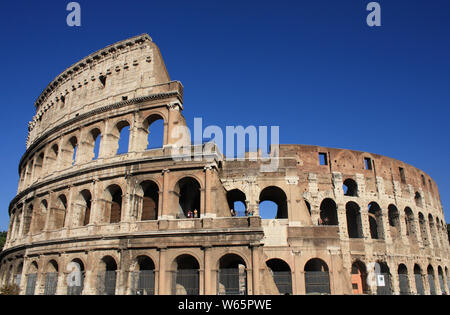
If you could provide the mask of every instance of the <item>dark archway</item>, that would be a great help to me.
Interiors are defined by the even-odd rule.
[[[187,177],[182,179],[176,184],[175,191],[178,195],[179,199],[178,203],[179,205],[179,210],[177,216],[179,218],[199,218],[201,209],[200,208],[200,190],[201,186],[197,180],[191,177]]]
[[[270,269],[272,276],[280,294],[283,295],[292,295],[292,277],[291,270],[288,264],[284,261],[280,259],[271,259],[266,262],[267,267]]]
[[[363,235],[360,208],[359,205],[354,202],[348,202],[346,205],[346,212],[347,224],[348,234],[349,238],[363,238]]]
[[[322,201],[320,208],[320,220],[319,224],[324,225],[333,225],[337,226],[338,224],[337,206],[335,202],[331,199],[327,198]]]
[[[218,295],[247,295],[247,273],[245,261],[239,256],[235,254],[227,254],[222,257],[219,261],[218,284],[217,288],[218,292]]]
[[[172,282],[172,295],[199,295],[199,263],[193,256],[186,254],[177,257],[174,262],[174,270]]]
[[[259,213],[262,219],[288,219],[288,211],[287,198],[285,192],[281,188],[274,186],[269,186],[262,190],[259,198],[260,204],[260,208]],[[269,206],[266,210],[265,206],[266,202]],[[272,206],[269,204],[272,203]]]
[[[330,294],[330,283],[329,270],[327,265],[322,259],[315,258],[308,261],[304,267],[305,275],[305,284],[306,294]]]

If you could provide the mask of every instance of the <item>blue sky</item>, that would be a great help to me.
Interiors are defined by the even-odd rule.
[[[34,101],[51,80],[73,63],[95,51],[115,42],[147,32],[159,46],[172,79],[181,81],[185,88],[185,116],[190,127],[195,117],[202,117],[204,125],[280,126],[280,143],[310,144],[366,151],[393,157],[418,167],[433,177],[439,187],[447,222],[450,217],[450,153],[448,120],[450,116],[450,0],[400,0],[378,1],[382,10],[382,27],[368,28],[366,21],[368,0],[255,1],[251,0],[207,1],[148,1],[136,0],[120,1],[110,0],[80,1],[82,27],[70,28],[66,24],[68,1],[2,0],[0,13],[1,51],[1,101],[2,151],[0,163],[2,174],[0,201],[0,230],[7,230],[9,218],[7,212],[9,202],[16,194],[18,179],[18,163],[25,150],[28,123],[34,115]]]

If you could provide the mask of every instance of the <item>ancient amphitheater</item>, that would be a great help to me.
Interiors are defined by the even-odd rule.
[[[158,48],[148,35],[144,34],[112,45],[90,55],[69,68],[52,81],[35,102],[36,114],[30,123],[26,151],[19,163],[20,180],[17,195],[9,205],[10,222],[7,242],[1,256],[0,280],[2,285],[17,283],[21,294],[34,295],[156,294],[220,295],[225,294],[449,294],[450,247],[437,185],[426,173],[401,161],[371,153],[304,145],[280,145],[278,170],[271,172],[260,172],[261,160],[227,161],[215,147],[204,157],[181,160],[172,158],[176,152],[174,128],[186,125],[183,115],[183,85],[177,81],[171,81]],[[163,123],[162,148],[148,149],[153,139],[148,129],[158,121]],[[258,205],[271,201],[277,205],[277,214],[271,219],[261,219]],[[119,140],[126,129],[129,133],[128,149],[119,151]],[[194,157],[199,146],[190,146],[182,157]],[[240,205],[247,210],[234,215],[232,209]]]

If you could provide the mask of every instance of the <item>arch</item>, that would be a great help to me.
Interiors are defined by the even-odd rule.
[[[388,217],[391,235],[392,239],[400,238],[401,234],[400,223],[398,210],[396,206],[392,204],[391,203],[388,207]]]
[[[409,281],[408,270],[406,266],[407,265],[401,264],[398,267],[398,273],[399,283],[400,295],[409,295],[410,293]]]
[[[34,216],[34,220],[35,232],[39,233],[43,231],[45,227],[45,223],[48,210],[48,203],[46,199],[42,199],[40,203],[39,209],[40,210],[35,212]]]
[[[89,190],[85,189],[80,192],[78,200],[79,204],[78,205],[80,206],[79,213],[78,226],[87,226],[90,222],[91,218],[92,196],[91,192]]]
[[[291,270],[288,264],[284,260],[276,258],[274,258],[267,261],[266,262],[267,267],[270,269],[273,279],[278,289],[280,295],[292,295],[292,275]]]
[[[369,223],[371,238],[374,239],[384,239],[384,231],[383,226],[382,211],[380,206],[375,202],[371,202],[368,206]]]
[[[55,260],[51,260],[46,264],[45,282],[44,295],[55,295],[56,293],[58,281],[58,264]]]
[[[405,213],[405,219],[406,231],[406,235],[413,239],[413,240],[417,239],[415,227],[415,224],[414,215],[411,209],[412,208],[406,207],[404,211]]]
[[[155,265],[152,259],[145,255],[141,255],[136,258],[136,261],[138,270],[133,273],[133,294],[138,295],[155,295]]]
[[[165,130],[164,132],[165,123],[164,119],[161,115],[157,114],[152,114],[144,120],[143,127],[148,133],[147,139],[146,150],[161,148],[164,146],[164,138]]]
[[[416,289],[417,294],[422,295],[426,294],[425,293],[423,279],[422,271],[421,267],[417,264],[415,264],[414,267],[414,274]]]
[[[71,277],[67,279],[67,295],[82,295],[84,287],[85,277],[85,266],[82,260],[78,258],[74,258],[68,265],[69,271],[72,272],[68,275]]]
[[[343,183],[343,191],[345,196],[353,196],[357,197],[358,195],[358,186],[356,182],[352,179],[348,178],[350,179],[346,179]]]
[[[391,273],[387,263],[381,261],[377,261],[375,265],[375,271],[376,275],[380,277],[380,279],[377,278],[377,294],[380,295],[391,295],[392,293]],[[381,283],[381,278],[385,281],[382,281],[385,283]]]
[[[126,120],[120,120],[116,125],[114,131],[114,133],[118,139],[117,140],[117,149],[115,153],[115,155],[127,154],[129,152],[130,142],[130,135],[131,137],[130,130],[130,123]]]
[[[94,128],[89,132],[88,137],[88,146],[91,147],[91,151],[89,152],[90,156],[89,155],[89,160],[97,160],[99,156],[100,152],[100,148],[102,139],[102,134],[100,129],[98,128]]]
[[[414,196],[415,203],[417,207],[421,207],[422,209],[423,205],[423,199],[420,193],[419,192],[415,192],[415,198]]]
[[[444,295],[446,294],[445,286],[444,281],[444,275],[443,270],[441,266],[438,266],[438,273],[437,271],[438,277],[440,288],[441,294]]]
[[[419,222],[420,232],[423,244],[425,246],[429,245],[429,241],[427,231],[426,223],[424,215],[423,215],[420,211],[418,215],[419,219]]]
[[[435,282],[435,278],[434,269],[432,265],[430,264],[427,269],[428,281],[430,291],[430,295],[435,295],[437,294],[436,289]]]
[[[308,261],[304,266],[305,280],[305,289],[306,294],[330,294],[330,284],[329,269],[327,264],[322,260],[318,258],[313,258]]]
[[[20,287],[22,275],[24,263],[22,262],[20,262],[15,269],[14,274],[14,283],[18,286]]]
[[[68,167],[75,165],[77,157],[78,144],[78,140],[76,136],[72,136],[65,144],[63,149],[65,157],[64,159],[65,165],[63,166]]]
[[[25,236],[29,234],[30,233],[31,223],[34,211],[33,209],[33,205],[31,204],[29,204],[25,209],[24,219],[23,226],[22,236]]]
[[[111,256],[105,256],[100,260],[98,276],[97,289],[98,295],[115,295],[116,288],[117,270],[117,264],[115,259]]]
[[[433,240],[433,242],[437,248],[437,237],[434,223],[434,219],[431,213],[428,216],[428,222],[431,239]]]
[[[41,177],[44,167],[44,152],[41,152],[37,157],[34,164],[34,179],[37,179]]]
[[[106,203],[105,212],[105,221],[112,224],[121,222],[122,210],[122,194],[123,196],[122,190],[120,186],[116,184],[112,184],[106,188],[105,193],[105,199]]]
[[[200,185],[198,181],[192,177],[184,177],[178,181],[175,187],[175,192],[178,196],[178,203],[179,207],[178,209],[177,218],[191,218],[200,217],[201,206],[200,201]]]
[[[247,266],[244,260],[240,255],[230,253],[222,256],[218,261],[218,283],[217,285],[218,295],[247,295]]]
[[[352,264],[351,277],[353,294],[361,294],[366,293],[368,292],[368,288],[366,280],[367,278],[367,269],[364,263],[359,260],[357,260]]]
[[[159,186],[153,181],[148,180],[141,183],[140,188],[142,192],[142,205],[140,213],[140,221],[158,220],[159,198]]]
[[[59,147],[56,143],[52,145],[48,151],[46,156],[47,160],[46,165],[46,173],[48,174],[52,172],[57,170],[58,166]]]
[[[247,206],[246,197],[245,193],[238,189],[235,189],[228,191],[226,195],[228,204],[228,205],[230,209],[232,216],[237,216],[241,217],[247,215]]]
[[[333,199],[327,198],[322,201],[322,202],[320,206],[320,217],[319,224],[324,225],[338,225],[338,221],[337,206]]]
[[[173,275],[172,284],[172,295],[199,295],[199,270],[200,266],[196,258],[188,254],[183,254],[175,258],[172,264],[172,267],[174,271]]]
[[[285,192],[281,188],[274,186],[270,186],[263,189],[260,194],[259,199],[259,205],[260,209],[259,212],[260,216],[264,219],[268,219],[272,218],[277,219],[288,219],[288,211],[287,198]],[[264,202],[271,202],[276,205],[276,211],[275,208],[270,210],[265,208],[265,206],[261,207]]]
[[[68,203],[67,205],[67,200],[66,195],[62,194],[58,196],[58,197],[55,204],[52,208],[50,219],[50,229],[54,230],[58,230],[63,228],[64,227],[67,209]]]
[[[346,205],[346,210],[347,226],[348,234],[349,238],[363,238],[363,234],[361,217],[360,208],[358,204],[354,202],[348,202]]]
[[[36,282],[37,278],[38,270],[39,270],[38,265],[36,261],[32,261],[29,266],[26,277],[26,290],[25,294],[28,295],[34,295],[35,293]]]

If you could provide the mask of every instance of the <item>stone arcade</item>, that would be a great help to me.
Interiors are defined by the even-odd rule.
[[[183,115],[183,85],[170,79],[158,48],[148,35],[144,34],[112,45],[88,56],[66,70],[50,83],[35,102],[36,114],[30,123],[26,150],[19,163],[20,180],[17,195],[9,205],[10,222],[7,241],[0,257],[0,284],[18,283],[22,294],[84,294],[198,294],[205,295],[228,294],[436,294],[449,293],[449,243],[437,185],[426,173],[403,162],[371,153],[303,145],[280,145],[278,170],[262,174],[259,161],[226,161],[218,150],[211,150],[208,160],[174,161],[171,156],[175,139],[171,136],[174,128],[186,125]],[[163,144],[161,148],[147,149],[153,140],[151,129],[157,121],[163,122]],[[273,201],[279,208],[273,219],[260,219],[259,204]],[[368,276],[376,262],[386,285],[378,288]],[[75,263],[83,275],[77,286],[68,285],[68,277]],[[128,147],[119,155],[119,139],[124,136],[124,129],[129,131]],[[248,217],[239,212],[233,217],[230,212],[238,203],[254,215]],[[187,216],[196,209],[197,217]]]

